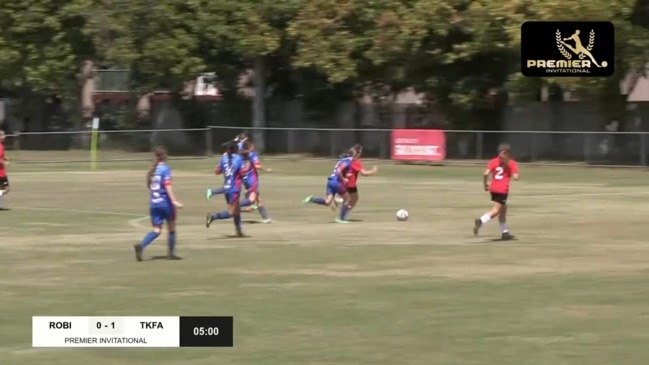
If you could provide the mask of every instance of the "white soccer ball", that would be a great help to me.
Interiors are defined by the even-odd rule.
[[[335,196],[334,199],[334,201],[338,204],[342,204],[344,200],[343,199],[343,198],[339,196]]]
[[[408,211],[404,209],[401,209],[396,212],[396,216],[397,220],[402,221],[404,221],[408,219],[409,215]]]

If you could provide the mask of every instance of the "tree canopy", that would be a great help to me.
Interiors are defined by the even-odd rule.
[[[226,87],[234,87],[240,74],[251,67],[253,60],[263,58],[269,70],[268,80],[275,89],[293,96],[328,90],[348,90],[347,97],[354,92],[374,87],[379,90],[395,92],[411,87],[425,94],[430,102],[458,115],[486,105],[485,95],[494,90],[509,90],[522,100],[536,93],[542,83],[554,83],[589,98],[605,98],[619,92],[619,82],[631,71],[644,71],[649,58],[649,34],[645,9],[635,0],[590,0],[560,1],[500,0],[488,1],[466,0],[117,0],[24,0],[5,3],[0,9],[0,84],[4,90],[26,89],[68,95],[77,94],[79,65],[85,59],[92,59],[100,66],[131,69],[134,90],[166,89],[176,91],[200,72],[215,71]],[[522,77],[519,72],[520,25],[527,20],[610,20],[616,27],[616,74],[609,78],[576,78],[534,79]]]

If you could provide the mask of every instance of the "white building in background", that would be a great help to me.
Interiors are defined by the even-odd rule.
[[[631,73],[620,83],[620,90],[623,95],[627,95],[627,101],[632,103],[639,102],[645,102],[649,101],[649,63],[643,72],[637,72]]]

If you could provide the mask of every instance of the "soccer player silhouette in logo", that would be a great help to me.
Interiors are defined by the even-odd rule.
[[[576,30],[572,36],[568,38],[564,38],[561,42],[562,44],[571,50],[574,54],[578,56],[582,54],[590,58],[593,63],[598,67],[601,67],[596,61],[592,55],[582,44],[579,35],[581,30]],[[575,42],[575,46],[573,47],[564,41],[572,40]]]

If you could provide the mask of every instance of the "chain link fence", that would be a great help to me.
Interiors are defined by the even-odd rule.
[[[498,143],[510,143],[515,157],[522,162],[578,162],[595,165],[614,165],[647,166],[649,132],[580,132],[554,131],[466,131],[446,130],[446,160],[481,160],[494,157]],[[197,129],[125,130],[99,131],[98,136],[98,148],[100,160],[119,159],[149,159],[148,153],[153,146],[164,145],[172,156],[201,158],[222,153],[224,144],[242,131],[240,127],[211,126]],[[391,129],[385,129],[252,128],[251,128],[245,128],[249,134],[258,137],[263,136],[265,143],[264,154],[277,155],[303,155],[334,158],[355,143],[361,143],[364,147],[364,157],[371,158],[389,159],[391,152]],[[82,160],[90,157],[84,153],[90,149],[91,131],[71,132],[34,132],[8,135],[5,144],[6,150],[51,151],[47,156],[56,156],[58,151],[76,151]]]

